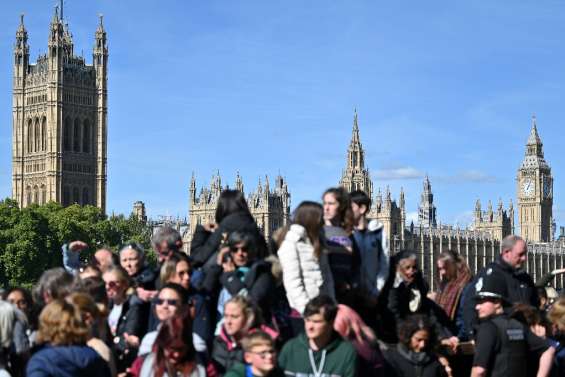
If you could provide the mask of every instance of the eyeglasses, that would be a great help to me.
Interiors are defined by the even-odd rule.
[[[169,306],[177,306],[178,302],[178,300],[176,299],[166,299],[156,298],[155,300],[155,304],[159,306],[160,306],[166,303]]]
[[[269,356],[274,356],[276,353],[277,352],[273,349],[269,349],[271,350],[267,350],[259,352],[249,352],[256,355],[263,359],[267,358]]]

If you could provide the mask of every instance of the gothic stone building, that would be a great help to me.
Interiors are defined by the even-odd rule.
[[[405,207],[404,194],[401,190],[399,205],[390,198],[390,192],[387,187],[384,203],[379,189],[373,201],[373,205],[369,216],[383,223],[385,236],[390,246],[390,253],[393,254],[404,248],[416,250],[421,268],[431,288],[435,289],[438,277],[436,262],[439,254],[448,249],[457,251],[467,262],[474,274],[500,254],[500,242],[504,236],[514,233],[514,211],[512,201],[506,211],[500,201],[495,213],[490,202],[487,211],[482,211],[480,201],[476,203],[474,224],[468,229],[462,229],[457,226],[443,225],[438,222],[429,179],[426,175],[423,185],[423,190],[418,210],[418,225],[405,226]],[[528,241],[528,262],[526,268],[535,281],[553,269],[565,267],[565,241],[545,242],[552,239],[551,232],[552,179],[550,169],[543,156],[542,145],[534,120],[526,148],[526,156],[518,172],[518,199],[521,234]],[[352,138],[347,153],[346,166],[339,184],[349,191],[356,190],[363,190],[372,197],[373,183],[370,178],[368,169],[364,165],[365,154],[359,136],[358,117],[356,112],[354,117]],[[563,277],[559,277],[555,283],[558,288],[563,287]]]
[[[247,204],[259,228],[268,240],[274,231],[288,223],[290,215],[290,195],[287,184],[284,178],[279,175],[275,181],[275,187],[271,188],[268,177],[264,178],[266,183],[262,184],[260,179],[255,191],[247,195]],[[189,226],[183,237],[185,245],[185,250],[189,250],[193,234],[197,225],[215,222],[215,213],[219,196],[223,190],[230,187],[223,187],[219,171],[213,177],[209,188],[202,188],[197,195],[196,180],[193,174],[189,190]],[[244,185],[238,171],[235,184],[235,189],[244,192]]]
[[[30,62],[28,36],[22,16],[16,35],[14,50],[13,81],[13,130],[12,195],[22,208],[33,203],[41,204],[52,201],[67,205],[74,203],[95,205],[105,211],[106,202],[107,82],[108,49],[106,33],[101,19],[94,36],[93,65],[88,65],[83,57],[75,55],[72,35],[63,19],[63,12],[56,8],[50,25],[46,54],[39,55],[35,64]]]

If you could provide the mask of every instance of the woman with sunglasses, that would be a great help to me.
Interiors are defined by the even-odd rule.
[[[158,333],[159,329],[164,322],[175,315],[185,310],[187,306],[188,296],[186,290],[181,286],[177,284],[168,282],[160,289],[157,297],[153,300],[154,304],[154,312],[159,324],[157,330],[148,332],[143,338],[140,345],[138,353],[139,356],[144,356],[150,352]]]
[[[206,377],[206,370],[196,362],[196,354],[191,341],[192,332],[191,319],[186,311],[182,311],[163,322],[156,337],[151,353],[147,355],[143,363],[139,376],[144,377]]]
[[[242,192],[235,190],[224,190],[220,195],[216,209],[215,218],[215,223],[202,225],[197,225],[191,244],[191,250],[190,254],[194,262],[194,267],[199,267],[203,265],[209,267],[214,265],[215,258],[221,250],[225,249],[223,244],[225,240],[225,236],[230,234],[235,231],[244,232],[249,234],[254,245],[254,248],[259,258],[264,258],[268,251],[266,242],[249,210],[247,203]]]
[[[103,277],[109,302],[109,308],[108,323],[112,335],[113,343],[113,351],[116,363],[118,373],[124,372],[131,364],[135,359],[139,345],[140,337],[144,334],[147,324],[147,312],[142,302],[133,294],[129,294],[130,282],[128,274],[121,266],[112,266],[104,272]]]
[[[224,304],[231,298],[243,294],[262,310],[265,319],[271,319],[270,306],[275,286],[271,272],[271,263],[258,259],[251,234],[243,232],[235,231],[228,236],[228,249],[224,250],[218,254],[216,265],[210,268],[206,275],[204,284],[209,292],[217,292],[217,287],[220,286],[220,292],[217,307],[220,320],[223,315]]]

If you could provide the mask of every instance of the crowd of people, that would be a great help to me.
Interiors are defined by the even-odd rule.
[[[403,377],[468,376],[565,376],[565,301],[552,286],[555,276],[565,270],[555,270],[536,284],[523,269],[527,255],[526,242],[516,235],[502,239],[500,255],[474,277],[463,257],[450,249],[437,256],[438,289],[431,293],[418,263],[419,257],[413,250],[391,251],[382,224],[367,218],[372,200],[362,191],[347,192],[341,188],[329,188],[322,196],[322,202],[304,201],[297,206],[288,225],[276,231],[272,239],[266,240],[253,218],[241,191],[224,190],[219,199],[214,223],[197,225],[188,254],[182,251],[182,237],[174,228],[160,227],[151,240],[158,257],[157,265],[147,263],[143,246],[131,241],[118,250],[98,249],[89,261],[80,261],[80,254],[89,246],[77,239],[62,246],[62,266],[44,272],[32,291],[19,287],[6,287],[0,302],[0,376],[54,376],[261,377],[270,376],[323,377],[384,376]]]

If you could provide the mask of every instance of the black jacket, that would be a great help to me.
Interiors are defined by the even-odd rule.
[[[465,289],[463,295],[463,314],[464,326],[467,334],[470,338],[477,324],[476,302],[475,298],[476,292],[476,285],[478,281],[488,275],[490,279],[496,279],[496,282],[501,288],[504,293],[503,297],[509,304],[522,303],[530,305],[534,307],[539,307],[539,300],[536,287],[530,275],[525,271],[520,269],[516,270],[506,262],[499,256],[496,260],[485,266],[469,284],[471,287]]]
[[[191,242],[191,250],[190,254],[195,268],[203,265],[210,261],[212,257],[216,255],[220,246],[222,239],[222,234],[226,233],[229,234],[234,231],[241,231],[250,233],[253,238],[254,246],[256,249],[258,258],[264,258],[267,254],[267,245],[263,235],[257,226],[254,219],[250,214],[243,212],[236,212],[225,217],[220,223],[214,232],[208,232],[200,225],[197,226]]]
[[[427,316],[432,324],[437,335],[441,339],[451,337],[454,332],[454,325],[442,309],[434,302],[427,297],[428,287],[420,272],[416,276],[414,281],[409,285],[403,282],[395,285],[395,280],[396,274],[391,274],[387,283],[383,289],[381,296],[380,310],[386,329],[381,329],[383,340],[393,343],[397,341],[396,336],[396,330],[401,321],[414,314],[423,314]],[[420,297],[420,304],[418,309],[414,313],[410,309],[410,303],[413,294],[412,289],[419,291]],[[388,326],[392,324],[396,326]]]
[[[213,367],[218,376],[222,376],[236,364],[244,362],[243,351],[240,345],[236,343],[233,339],[226,334],[223,326],[219,334],[215,339],[214,338],[211,358]]]
[[[212,294],[220,289],[220,283],[232,296],[236,296],[243,290],[247,290],[247,297],[253,302],[261,308],[265,320],[269,321],[271,315],[270,308],[274,295],[275,285],[273,277],[271,273],[271,264],[262,260],[258,260],[251,264],[250,268],[242,281],[238,275],[238,271],[227,272],[223,272],[222,267],[216,264],[210,267],[206,273],[203,285],[204,290]]]
[[[396,377],[441,377],[446,376],[445,370],[433,354],[420,354],[420,358],[416,357],[417,354],[409,351],[403,346],[399,344],[399,345],[384,352],[385,362],[385,376]]]
[[[128,346],[125,341],[124,334],[133,335],[138,336],[141,340],[146,331],[148,318],[148,306],[135,295],[130,295],[123,305],[122,312],[117,325],[116,333],[113,338],[113,350],[116,362],[118,372],[123,372],[135,360],[137,353],[137,349],[133,349]]]

